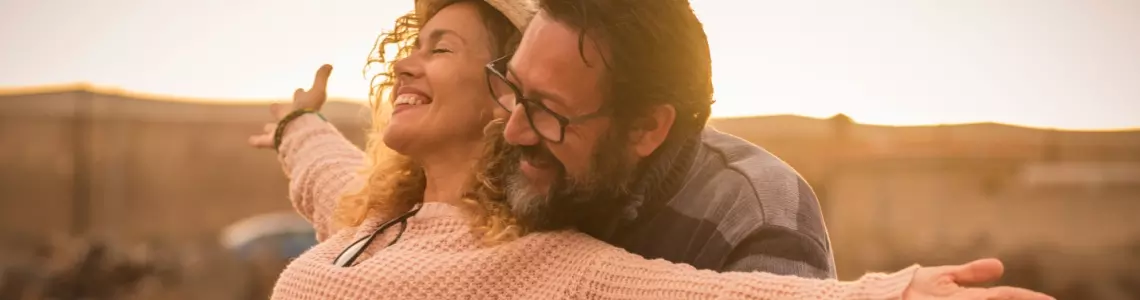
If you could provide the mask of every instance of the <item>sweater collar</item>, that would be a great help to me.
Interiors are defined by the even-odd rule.
[[[628,222],[644,216],[646,213],[650,213],[663,206],[677,193],[683,184],[696,157],[697,149],[701,142],[699,133],[686,138],[673,140],[662,145],[661,149],[648,157],[643,171],[640,178],[635,182],[631,190],[633,198],[624,212],[624,220]]]
[[[463,218],[463,212],[461,208],[453,205],[441,202],[427,202],[418,204],[420,206],[419,211],[411,218],[417,220],[425,220],[441,218]]]

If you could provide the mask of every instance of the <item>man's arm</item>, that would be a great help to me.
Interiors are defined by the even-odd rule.
[[[817,241],[812,237],[785,227],[769,225],[761,225],[733,249],[721,271],[763,271],[781,275],[791,275],[803,277],[823,279],[834,279],[836,276],[829,249]]]
[[[778,168],[769,168],[766,173],[770,174],[763,184],[751,183],[756,192],[753,197],[744,197],[738,201],[760,203],[762,216],[743,216],[737,219],[742,220],[760,218],[758,224],[744,225],[751,228],[746,235],[733,246],[722,270],[727,271],[762,271],[785,275],[834,280],[837,276],[828,236],[818,201],[812,189],[804,179],[790,169]],[[781,180],[770,180],[773,178],[784,178]]]

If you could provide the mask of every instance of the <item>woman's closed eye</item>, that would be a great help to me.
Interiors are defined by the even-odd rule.
[[[430,49],[430,54],[453,53],[453,51],[449,47],[437,45],[431,45],[434,47]],[[412,49],[417,50],[421,50],[426,45],[420,40],[418,39],[413,42]]]

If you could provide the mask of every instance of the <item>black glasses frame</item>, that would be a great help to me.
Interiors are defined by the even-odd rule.
[[[386,246],[390,246],[395,243],[401,238],[407,227],[407,219],[414,215],[418,212],[422,205],[418,202],[411,210],[395,218],[385,222],[370,234],[357,240],[350,244],[335,257],[332,263],[336,266],[343,267],[348,267],[353,266],[359,257],[370,245],[379,234],[397,223],[401,225],[397,235]],[[364,243],[355,249],[344,262],[339,262],[342,258],[352,250],[356,245]]]
[[[529,124],[534,132],[548,141],[555,143],[560,143],[564,140],[566,128],[568,125],[607,115],[610,113],[608,104],[593,113],[575,117],[567,117],[555,112],[540,102],[523,97],[523,94],[517,85],[510,81],[505,74],[507,73],[506,63],[510,60],[511,56],[509,55],[493,60],[485,66],[485,70],[488,74],[487,79],[488,90],[491,95],[492,100],[500,107],[508,112],[513,113],[512,107],[522,104],[525,113]],[[534,122],[533,114],[535,113],[535,109],[548,114],[555,118],[559,124],[558,137],[545,136]],[[501,102],[496,98],[500,95],[495,95],[492,78],[496,77],[510,88],[515,97],[515,105],[509,106]]]

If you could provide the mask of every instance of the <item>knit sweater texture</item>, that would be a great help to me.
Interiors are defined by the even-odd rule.
[[[425,203],[418,213],[408,219],[406,230],[392,246],[385,246],[396,237],[400,226],[396,225],[380,233],[352,267],[340,267],[333,264],[335,257],[351,243],[377,229],[385,220],[371,217],[358,226],[332,232],[332,213],[340,195],[362,183],[358,168],[363,165],[364,154],[330,124],[313,115],[306,115],[295,120],[286,127],[278,157],[290,181],[290,198],[296,210],[314,225],[319,243],[289,264],[274,287],[272,299],[290,300],[311,299],[691,299],[900,299],[918,267],[913,266],[895,273],[869,273],[855,281],[818,280],[756,272],[719,273],[661,260],[649,260],[575,231],[563,231],[532,233],[513,241],[487,247],[473,234],[460,208],[442,203]]]

